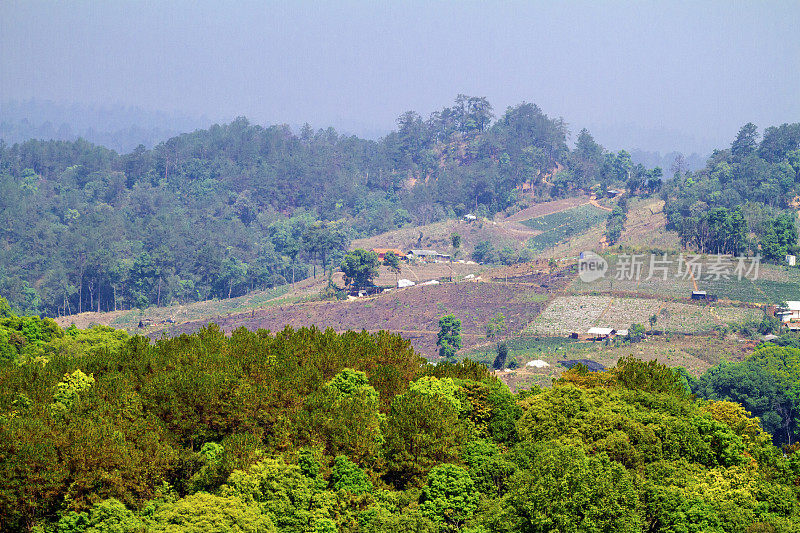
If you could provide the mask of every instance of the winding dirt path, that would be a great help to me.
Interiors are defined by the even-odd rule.
[[[606,207],[601,205],[596,199],[592,198],[593,199],[590,199],[588,203],[596,207],[606,211],[611,212],[613,208]]]

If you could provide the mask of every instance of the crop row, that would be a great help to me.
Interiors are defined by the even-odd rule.
[[[582,233],[606,219],[608,213],[591,205],[582,205],[571,209],[522,222],[527,226],[542,233],[529,239],[527,246],[535,250],[541,250],[555,245],[571,237]]]

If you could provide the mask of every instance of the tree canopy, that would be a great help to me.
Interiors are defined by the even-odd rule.
[[[649,531],[793,531],[800,523],[800,463],[791,446],[783,454],[743,406],[722,398],[722,392],[757,409],[791,408],[790,435],[794,429],[797,348],[764,344],[747,362],[749,371],[728,376],[728,366],[711,371],[693,387],[720,394],[719,399],[697,400],[687,391],[680,373],[656,362],[627,358],[606,372],[592,373],[575,366],[547,389],[534,388],[514,394],[483,366],[469,361],[428,365],[398,335],[287,329],[277,332],[237,330],[227,337],[217,326],[155,343],[109,330],[62,330],[56,326],[39,340],[35,358],[20,352],[0,364],[0,531],[274,531],[279,532],[478,531]],[[4,320],[25,322],[31,319],[10,314]],[[758,386],[768,393],[763,399],[754,393]],[[747,385],[743,378],[760,368]]]

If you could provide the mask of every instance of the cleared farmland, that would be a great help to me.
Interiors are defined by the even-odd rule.
[[[706,335],[702,336],[674,334],[650,337],[639,343],[606,343],[576,342],[565,338],[541,337],[518,337],[508,342],[510,360],[515,360],[520,367],[514,370],[497,372],[498,377],[514,390],[526,389],[534,385],[547,386],[565,370],[557,361],[568,359],[590,359],[609,367],[615,365],[620,358],[630,356],[645,360],[656,360],[671,367],[684,367],[692,376],[699,376],[710,367],[722,361],[741,361],[751,353],[758,341],[741,339],[731,335]],[[497,353],[493,346],[466,351],[462,356],[491,363]],[[527,367],[525,363],[535,359],[540,359],[551,365],[543,368]]]
[[[533,230],[541,232],[528,240],[527,246],[534,250],[542,250],[555,245],[571,237],[582,233],[605,220],[609,216],[607,212],[592,205],[586,204],[567,210],[527,220],[521,223]]]
[[[647,298],[613,298],[609,296],[580,295],[558,297],[540,314],[533,320],[524,333],[534,335],[567,335],[573,332],[584,332],[593,327],[608,327],[626,330],[633,322],[647,324],[649,317],[656,315],[656,329],[670,332],[693,333],[708,331],[719,325],[738,323],[760,319],[763,313],[758,309],[730,307],[714,307]]]
[[[669,254],[667,257],[670,262],[663,271],[657,271],[651,275],[651,255],[642,253],[637,256],[641,266],[638,276],[631,276],[630,259],[622,255],[607,254],[603,256],[609,265],[605,277],[588,283],[576,278],[568,288],[570,292],[578,293],[595,292],[632,292],[669,298],[688,298],[694,288],[692,277],[688,275],[685,264],[679,265],[678,254]],[[698,288],[723,299],[742,302],[778,304],[783,301],[800,299],[800,269],[777,265],[760,264],[756,277],[754,272],[740,278],[732,272],[727,277],[718,277],[710,274],[709,265],[714,262],[714,256],[708,256],[701,259],[702,267],[695,280]],[[663,259],[663,254],[656,254],[655,261]]]
[[[288,325],[294,327],[315,326],[321,329],[330,327],[338,331],[367,329],[372,331],[383,330],[398,332],[411,341],[416,349],[427,356],[435,356],[439,317],[453,312],[462,322],[462,336],[465,349],[486,343],[486,324],[499,312],[505,316],[509,335],[516,335],[532,320],[544,305],[542,301],[546,294],[546,289],[528,284],[506,283],[479,283],[461,282],[427,286],[419,286],[385,293],[373,298],[364,298],[353,301],[320,301],[278,305],[238,315],[218,317],[212,320],[229,333],[240,326],[255,330],[260,328],[278,331]],[[165,333],[169,336],[192,332],[207,324],[209,319],[173,325]],[[153,336],[161,336],[160,331]]]

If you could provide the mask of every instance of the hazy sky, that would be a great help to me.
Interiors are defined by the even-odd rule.
[[[174,0],[158,2],[0,1],[0,101],[37,99],[94,104],[122,103],[152,110],[177,111],[224,121],[241,114],[260,124],[309,122],[316,127],[333,125],[358,134],[374,135],[392,129],[397,115],[412,108],[424,115],[451,103],[458,93],[488,97],[498,114],[522,100],[536,103],[550,116],[564,116],[574,133],[587,126],[602,143],[655,150],[705,151],[728,143],[747,120],[763,126],[800,121],[800,1],[770,2],[640,2],[388,2],[366,1],[305,2],[297,1],[265,2]]]

